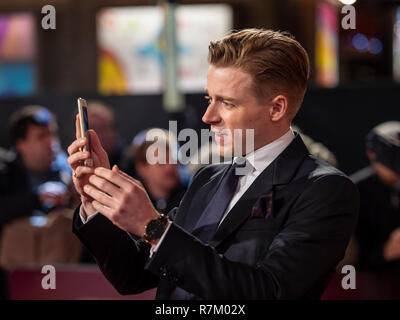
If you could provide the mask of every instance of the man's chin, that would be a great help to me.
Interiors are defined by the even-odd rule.
[[[218,145],[218,149],[220,157],[224,160],[223,161],[232,159],[234,153],[231,147],[224,146],[222,145]]]

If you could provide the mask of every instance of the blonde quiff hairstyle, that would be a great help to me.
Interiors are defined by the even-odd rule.
[[[233,33],[217,41],[211,42],[209,46],[208,60],[209,64],[218,67],[232,67],[237,68],[247,73],[252,77],[255,93],[261,102],[271,98],[279,94],[286,96],[288,100],[288,116],[291,121],[299,109],[303,100],[310,71],[308,55],[303,47],[289,33],[260,29],[245,29]]]

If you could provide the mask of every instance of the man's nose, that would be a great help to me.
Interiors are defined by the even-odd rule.
[[[209,104],[202,118],[202,120],[204,123],[211,124],[217,123],[221,121],[221,118],[219,114],[218,108],[216,104],[212,102],[213,103]]]

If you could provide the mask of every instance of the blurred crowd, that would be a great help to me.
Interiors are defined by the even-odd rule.
[[[79,197],[73,187],[71,178],[72,172],[68,165],[66,152],[61,147],[57,131],[57,119],[51,111],[41,106],[26,106],[15,112],[9,120],[12,150],[0,149],[0,198],[2,205],[0,216],[0,283],[6,278],[3,271],[22,267],[58,263],[90,263],[94,262],[89,254],[80,244],[71,231],[71,221],[73,213],[79,202]],[[400,122],[390,120],[371,129],[363,142],[370,165],[351,175],[351,179],[358,185],[361,202],[358,225],[341,265],[352,264],[357,268],[377,272],[400,271]],[[88,101],[88,115],[90,127],[96,131],[109,157],[111,165],[117,164],[119,168],[143,183],[155,207],[162,213],[166,213],[180,203],[192,176],[200,165],[185,166],[179,163],[149,164],[145,155],[152,143],[146,140],[146,134],[151,128],[138,133],[130,142],[119,135],[112,109],[101,101]],[[318,137],[310,137],[301,132],[300,128],[292,127],[293,130],[300,133],[311,154],[337,167],[335,154],[318,141]],[[166,154],[168,160],[168,147],[176,142],[169,132],[159,128],[167,138],[164,142],[167,147]]]

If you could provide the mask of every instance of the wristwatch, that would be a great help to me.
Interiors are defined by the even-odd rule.
[[[168,224],[168,219],[165,215],[161,214],[160,214],[158,218],[150,221],[146,226],[145,229],[145,233],[143,237],[142,238],[145,242],[150,243],[161,238]]]

